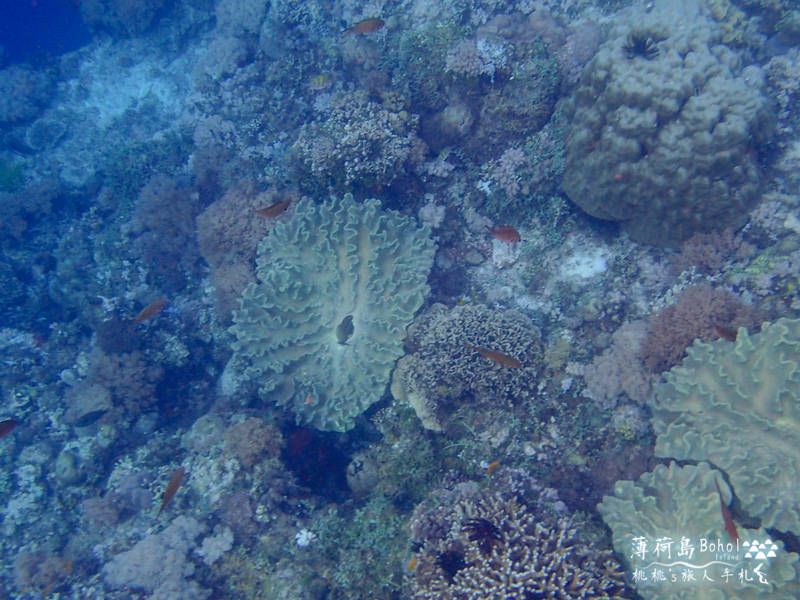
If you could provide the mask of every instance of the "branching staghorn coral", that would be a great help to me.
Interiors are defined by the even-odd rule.
[[[381,210],[379,200],[366,200],[359,204],[350,196],[316,205],[308,199],[298,202],[291,220],[278,224],[259,245],[256,272],[258,282],[246,287],[232,325],[234,355],[230,367],[246,380],[259,385],[259,395],[293,411],[300,422],[325,430],[346,431],[354,425],[354,418],[382,397],[395,361],[402,355],[406,329],[428,292],[427,277],[436,250],[427,228],[395,212]]]
[[[534,517],[534,513],[516,500],[498,494],[475,500],[464,500],[449,509],[449,515],[442,515],[442,525],[449,523],[449,531],[433,530],[416,558],[416,568],[410,582],[414,600],[525,600],[537,598],[573,599],[584,598],[602,599],[631,598],[633,593],[625,584],[619,564],[608,551],[598,551],[579,541],[576,534],[564,520],[550,527]]]

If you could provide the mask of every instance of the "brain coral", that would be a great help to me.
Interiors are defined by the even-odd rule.
[[[402,354],[406,329],[428,292],[426,280],[436,250],[426,227],[418,227],[413,219],[381,210],[378,200],[355,201],[350,194],[341,199],[317,205],[305,199],[297,203],[293,217],[275,227],[259,244],[256,273],[258,280],[245,289],[231,329],[235,337],[232,365],[245,379],[259,384],[260,395],[294,411],[300,421],[323,430],[345,431],[354,425],[353,419],[381,397],[395,362]]]
[[[729,538],[724,530],[719,497],[715,483],[716,479],[727,504],[731,501],[730,491],[721,474],[706,463],[681,467],[672,461],[669,466],[659,465],[651,472],[643,474],[638,481],[617,481],[612,496],[606,496],[597,508],[611,529],[614,548],[624,560],[629,571],[642,568],[649,575],[651,571],[645,568],[653,559],[665,563],[684,560],[696,565],[715,560],[714,552],[701,552],[700,540],[729,542]],[[747,600],[752,598],[795,599],[800,591],[798,580],[797,554],[785,552],[782,546],[769,562],[745,559],[741,549],[741,559],[730,561],[737,564],[730,569],[736,579],[725,582],[720,574],[723,566],[711,565],[706,572],[713,581],[702,581],[702,571],[695,569],[695,579],[690,581],[653,581],[651,576],[636,582],[637,589],[643,599],[672,600]],[[762,529],[756,530],[744,529],[741,525],[737,527],[741,545],[757,539],[763,541],[771,536]],[[672,543],[669,559],[663,555],[656,559],[652,552],[656,539],[670,539]],[[685,537],[696,550],[691,557],[679,556],[680,540]],[[643,559],[635,553],[635,538],[644,538],[648,550]],[[749,568],[753,582],[740,582],[736,574],[742,568]],[[679,564],[669,568],[665,566],[665,575],[680,577],[684,570]],[[760,562],[768,584],[760,583],[752,571]]]
[[[800,320],[780,319],[773,323],[764,325],[760,333],[751,335],[744,329],[740,329],[735,343],[720,340],[710,343],[697,342],[689,348],[686,360],[666,374],[666,382],[658,388],[653,409],[653,424],[657,437],[655,454],[680,460],[707,460],[726,472],[744,511],[754,518],[759,518],[763,527],[800,534],[800,497],[797,490],[800,477]]]
[[[771,136],[762,70],[754,66],[742,67],[738,55],[719,42],[723,31],[696,9],[694,14],[678,11],[672,0],[665,0],[650,13],[638,14],[605,43],[585,70],[574,97],[574,112],[567,142],[567,162],[563,186],[572,201],[594,217],[616,221],[637,241],[672,246],[697,232],[741,226],[759,196],[760,178],[755,149]]]

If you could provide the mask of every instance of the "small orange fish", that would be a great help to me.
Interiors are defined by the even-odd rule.
[[[157,519],[159,517],[164,509],[169,503],[175,495],[183,480],[185,469],[182,465],[172,473],[164,494],[160,508],[157,515]]]
[[[511,368],[522,368],[522,363],[515,358],[494,350],[479,347],[467,344],[468,348],[479,353],[486,358],[498,363],[504,367]]]
[[[737,332],[730,328],[722,325],[716,324],[712,324],[712,328],[718,337],[726,340],[732,342],[736,342]]]
[[[261,209],[254,209],[254,213],[267,218],[273,218],[278,216],[287,210],[293,198],[290,197]]]
[[[142,309],[133,320],[133,324],[135,325],[147,320],[159,314],[166,306],[168,302],[166,298],[162,297],[153,301]]]
[[[417,566],[419,561],[417,556],[415,556],[409,561],[407,569],[409,573],[413,573]]]
[[[384,27],[385,21],[379,18],[367,18],[347,28],[344,32],[346,34],[368,34],[379,30]]]
[[[499,226],[489,230],[489,234],[493,237],[501,241],[509,243],[515,243],[520,241],[521,237],[518,231],[513,226],[506,225],[502,226]]]
[[[307,405],[311,405],[313,402],[313,398],[310,394],[309,396],[307,396],[304,402]]]
[[[725,529],[732,542],[737,543],[739,538],[737,529],[730,512],[728,506],[724,503],[720,488],[715,477],[715,484],[719,497],[723,520]]]
[[[489,474],[494,470],[499,467],[500,463],[496,460],[490,463],[486,468],[487,474]]]
[[[13,431],[16,427],[18,423],[15,419],[11,418],[13,419],[8,419],[0,422],[0,438],[4,437]]]

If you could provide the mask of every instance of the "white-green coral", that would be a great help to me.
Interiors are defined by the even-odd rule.
[[[261,396],[293,410],[301,422],[320,429],[344,431],[352,427],[356,416],[382,397],[395,361],[402,355],[406,329],[428,292],[427,278],[435,249],[427,228],[417,226],[416,221],[392,211],[382,211],[378,200],[355,201],[349,194],[341,200],[316,205],[308,200],[299,201],[290,220],[276,226],[258,247],[257,281],[245,289],[231,329],[235,336],[233,365],[246,379],[258,384]]]
[[[653,424],[657,436],[656,455],[683,460],[707,460],[726,472],[743,509],[751,516],[760,519],[762,526],[800,534],[800,390],[800,320],[781,319],[763,326],[759,334],[751,334],[741,328],[734,343],[721,340],[710,343],[697,342],[686,351],[688,355],[682,364],[666,374],[666,383],[658,388],[653,409]]]
[[[710,544],[734,545],[724,528],[717,483],[727,505],[731,499],[730,491],[720,472],[703,463],[681,467],[672,461],[669,466],[659,465],[651,472],[643,474],[638,481],[617,481],[612,496],[605,496],[597,509],[611,529],[614,547],[632,576],[637,568],[644,577],[639,577],[635,587],[645,600],[748,600],[752,598],[778,600],[795,600],[800,593],[798,579],[797,554],[785,552],[782,542],[776,541],[776,556],[761,560],[746,557],[749,542],[756,540],[762,542],[772,537],[762,529],[753,530],[738,526],[739,549],[718,555],[716,547],[712,550]],[[705,565],[711,561],[721,561],[735,566],[711,564],[704,568],[689,568],[679,563],[668,567],[653,565],[653,561],[669,564],[679,561],[693,565]],[[654,569],[661,568],[667,581],[653,581]],[[751,581],[738,581],[739,569],[746,569]],[[663,542],[661,555],[656,557],[654,550],[659,539]],[[687,539],[686,551],[681,554],[681,541]],[[732,575],[725,583],[724,576],[726,567]],[[766,584],[759,580],[758,572],[763,574]],[[666,541],[672,542],[667,555]],[[690,572],[695,580],[684,579]],[[703,572],[713,581],[704,580]]]

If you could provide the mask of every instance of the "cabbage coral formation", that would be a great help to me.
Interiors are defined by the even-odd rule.
[[[521,402],[534,397],[538,386],[541,354],[541,333],[531,325],[530,319],[513,310],[499,311],[480,305],[460,305],[450,309],[440,304],[435,304],[417,319],[409,332],[409,344],[414,350],[400,360],[394,373],[391,390],[395,398],[412,405],[425,428],[438,431],[442,430],[442,423],[458,404],[464,401],[464,395],[473,396],[473,402],[491,404]],[[500,368],[493,362],[472,349],[472,345],[499,351],[520,361],[523,366],[518,369]]]
[[[651,472],[643,474],[638,481],[617,481],[612,496],[606,496],[597,508],[611,529],[614,548],[623,559],[629,572],[645,568],[653,559],[665,563],[688,559],[677,555],[681,538],[687,538],[696,549],[689,562],[695,565],[707,563],[715,558],[714,553],[702,552],[699,540],[730,542],[728,535],[724,530],[717,483],[726,505],[731,499],[730,490],[723,479],[722,473],[703,463],[681,467],[672,461],[669,466],[659,465]],[[702,570],[696,570],[694,580],[680,580],[682,564],[671,568],[680,581],[654,581],[649,576],[636,582],[637,590],[644,599],[667,600],[745,600],[751,598],[782,600],[795,600],[800,592],[798,580],[797,554],[786,552],[779,541],[778,549],[771,561],[743,561],[730,571],[737,573],[740,568],[754,569],[760,562],[768,584],[763,584],[752,574],[752,581],[725,581],[719,576],[720,570],[712,565],[706,570],[712,581],[702,580]],[[763,541],[771,537],[764,529],[751,530],[738,526],[740,544],[756,540]],[[655,558],[652,552],[655,542],[663,537],[673,541],[670,558]],[[635,540],[643,537],[648,550],[643,560],[635,554]]]
[[[418,227],[413,219],[381,210],[377,199],[356,203],[350,194],[340,200],[317,205],[307,199],[299,202],[291,219],[276,226],[259,244],[256,271],[258,281],[246,287],[231,330],[234,335],[232,365],[245,379],[258,384],[260,395],[292,410],[300,422],[325,430],[345,431],[354,425],[354,418],[381,397],[396,359],[402,355],[406,328],[428,293],[427,278],[436,248],[426,227]]]
[[[683,460],[707,460],[726,472],[744,511],[761,521],[762,526],[800,534],[800,504],[797,493],[797,483],[800,479],[800,320],[780,319],[773,323],[764,325],[760,333],[751,335],[741,328],[734,343],[721,340],[710,343],[696,342],[688,351],[688,356],[683,363],[666,374],[666,382],[658,389],[653,407],[653,425],[657,436],[656,455]]]
[[[567,163],[563,186],[572,201],[594,217],[617,221],[636,240],[669,246],[690,237],[693,233],[743,225],[747,211],[759,198],[759,171],[755,156],[756,143],[767,141],[772,129],[766,123],[767,107],[762,71],[753,65],[743,68],[737,55],[720,42],[722,30],[702,14],[681,13],[675,0],[668,0],[648,14],[638,16],[637,24],[617,31],[616,36],[602,46],[585,71],[575,95],[575,108],[567,143]]]

